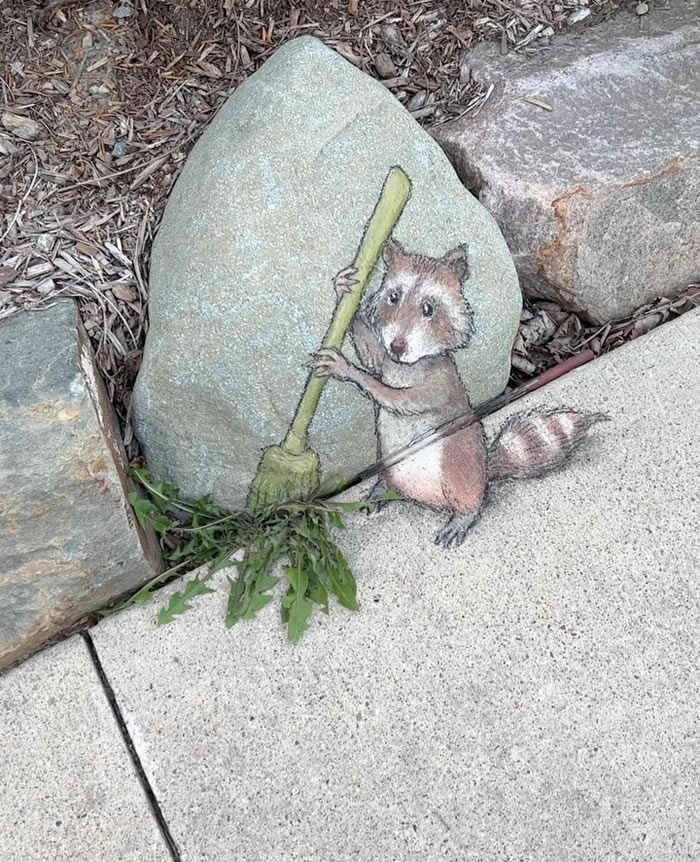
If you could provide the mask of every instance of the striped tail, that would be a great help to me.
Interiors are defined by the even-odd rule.
[[[560,467],[585,439],[588,428],[600,421],[608,421],[609,417],[603,413],[584,413],[572,410],[554,410],[548,411],[519,413],[509,418],[489,446],[488,472],[490,480],[536,478],[544,475]]]

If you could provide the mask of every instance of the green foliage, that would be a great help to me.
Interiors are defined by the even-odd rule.
[[[131,474],[144,490],[145,496],[132,492],[129,501],[139,522],[153,527],[159,537],[164,556],[171,566],[118,606],[102,613],[107,614],[131,605],[148,603],[158,589],[182,573],[205,565],[209,566],[206,576],[189,579],[182,591],[175,592],[158,615],[157,624],[167,624],[191,608],[191,600],[214,591],[203,582],[223,567],[237,568],[237,577],[228,577],[229,589],[225,623],[228,628],[245,619],[249,619],[273,600],[273,589],[284,579],[280,605],[282,623],[286,624],[289,641],[297,643],[307,629],[314,606],[328,615],[330,596],[348,610],[358,610],[355,579],[341,550],[333,539],[332,528],[344,530],[343,514],[370,511],[380,502],[348,503],[317,501],[282,505],[254,515],[249,512],[230,512],[214,504],[208,496],[194,502],[181,501],[178,489],[167,483],[154,483],[146,469],[133,468]],[[387,495],[385,499],[397,499],[396,495]]]
[[[194,597],[214,592],[196,577],[188,581],[183,592],[177,592],[172,595],[167,606],[161,609],[158,616],[158,624],[164,624],[170,622],[178,615],[183,613],[191,607],[187,602]]]

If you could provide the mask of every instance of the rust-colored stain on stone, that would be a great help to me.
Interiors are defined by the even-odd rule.
[[[654,174],[624,183],[611,190],[612,192],[629,188],[647,185],[660,179],[668,175],[672,175],[677,173],[682,169],[684,161],[697,161],[698,157],[684,160],[677,156],[673,156],[666,161],[664,167]]]
[[[107,464],[104,458],[100,457],[95,459],[88,463],[87,468],[89,472],[93,476],[97,476],[106,473],[107,469]]]
[[[109,484],[105,478],[96,477],[95,483],[99,491],[104,494],[109,494],[111,490]]]
[[[23,528],[20,514],[16,506],[11,504],[8,498],[0,496],[0,516],[6,520],[4,527],[9,533],[16,534],[20,534]]]
[[[565,301],[575,294],[573,279],[574,262],[569,260],[575,253],[574,243],[581,240],[581,231],[573,228],[570,223],[571,205],[587,197],[591,201],[602,201],[629,189],[646,186],[681,171],[685,162],[698,160],[698,156],[688,160],[674,156],[666,160],[662,168],[654,173],[624,183],[606,186],[594,192],[583,186],[578,186],[552,200],[551,205],[552,213],[558,224],[558,228],[553,239],[538,250],[536,256],[537,270],[540,275],[549,282]]]
[[[41,401],[26,408],[28,413],[33,416],[38,416],[45,417],[52,421],[56,420],[60,422],[73,422],[81,416],[81,407],[78,405],[68,405],[60,406],[57,403],[49,401]]]
[[[583,186],[578,186],[554,199],[551,203],[552,212],[560,227],[551,241],[539,249],[536,257],[538,273],[549,282],[564,299],[571,297],[573,285],[562,283],[562,266],[571,250],[569,243],[571,231],[569,220],[569,210],[572,199],[592,198],[592,193]]]
[[[81,460],[75,463],[72,471],[76,479],[81,482],[88,482],[101,493],[107,495],[113,495],[113,489],[112,484],[109,479],[109,468],[104,458],[100,457]],[[89,494],[89,485],[87,489]]]
[[[95,485],[100,493],[113,496],[113,487],[109,480],[109,470],[106,461],[103,457],[98,457],[87,462],[86,467],[87,471],[93,480]]]
[[[55,509],[51,507],[45,506],[44,507],[40,507],[32,511],[29,515],[30,518],[35,519],[45,519],[54,517],[56,513]]]
[[[81,413],[81,409],[77,406],[62,407],[57,413],[56,417],[59,421],[64,422],[73,421],[79,417]]]
[[[25,408],[30,415],[44,416],[49,415],[54,415],[56,412],[56,405],[52,402],[40,401]]]

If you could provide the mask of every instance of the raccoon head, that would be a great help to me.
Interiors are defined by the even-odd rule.
[[[368,303],[367,314],[389,356],[396,362],[412,364],[423,358],[445,354],[464,347],[469,343],[473,330],[473,312],[463,293],[463,286],[469,276],[468,247],[466,243],[459,245],[441,258],[434,258],[406,252],[397,241],[391,240],[385,245],[383,256],[386,268],[381,285]]]

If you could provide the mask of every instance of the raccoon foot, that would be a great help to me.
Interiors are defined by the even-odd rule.
[[[357,271],[354,266],[349,266],[339,272],[334,279],[334,286],[338,300],[342,299],[344,295],[349,294],[358,282]]]
[[[388,502],[392,502],[389,500],[382,500],[381,498],[390,490],[384,480],[378,480],[366,497],[366,501],[373,504],[374,509],[367,512],[368,517],[384,509]]]
[[[435,538],[434,543],[446,549],[452,549],[460,546],[464,541],[470,529],[478,517],[478,513],[472,513],[464,515],[456,515],[452,517]]]

